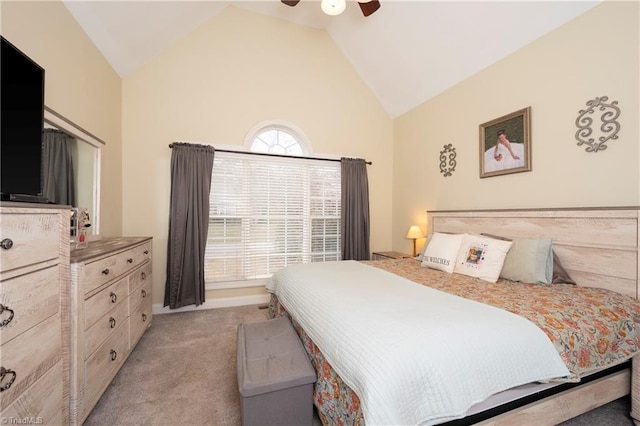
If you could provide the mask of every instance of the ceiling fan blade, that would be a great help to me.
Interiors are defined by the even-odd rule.
[[[281,0],[282,4],[283,2],[284,4],[292,7],[297,5],[300,1],[301,0]]]
[[[372,0],[368,2],[358,2],[359,5],[362,12],[365,17],[369,16],[375,12],[380,8],[380,1],[378,0]]]

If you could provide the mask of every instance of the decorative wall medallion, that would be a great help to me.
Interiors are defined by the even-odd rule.
[[[456,157],[456,150],[452,146],[452,144],[447,144],[442,147],[444,148],[440,153],[440,170],[444,177],[451,176],[453,171],[455,171],[455,167],[457,163],[455,159]]]
[[[620,125],[617,120],[620,115],[620,109],[617,105],[619,101],[613,101],[607,104],[608,96],[598,97],[585,103],[588,108],[580,111],[575,123],[578,128],[575,137],[578,142],[577,145],[580,146],[584,144],[588,145],[585,150],[588,152],[596,152],[607,148],[606,143],[611,140],[619,139],[617,134],[620,129]],[[594,119],[589,116],[595,113],[596,108],[602,112],[599,118],[601,122],[599,129],[601,135],[596,140],[592,126]]]

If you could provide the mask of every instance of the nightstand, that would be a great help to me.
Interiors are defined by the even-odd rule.
[[[409,254],[392,251],[388,251],[390,252],[373,252],[372,255],[372,260],[395,259],[400,259],[409,258],[413,257]]]

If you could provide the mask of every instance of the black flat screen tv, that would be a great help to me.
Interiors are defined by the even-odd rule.
[[[2,36],[0,58],[0,128],[0,155],[1,159],[0,182],[2,200],[41,202],[47,201],[42,195],[42,135],[44,120],[44,94],[45,70]]]

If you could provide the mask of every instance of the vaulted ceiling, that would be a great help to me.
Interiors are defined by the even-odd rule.
[[[66,7],[120,76],[126,76],[230,5],[299,24],[326,30],[392,118],[399,116],[597,5],[602,0],[586,1],[415,1],[381,0],[381,9],[365,19],[355,1],[349,0],[345,12],[337,16],[327,16],[320,9],[319,0],[303,0],[295,7],[289,7],[276,0],[250,1],[95,1],[64,0]]]

